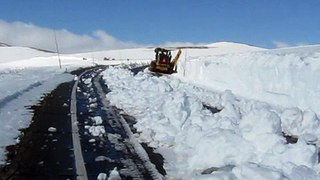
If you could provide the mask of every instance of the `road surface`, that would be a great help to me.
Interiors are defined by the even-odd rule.
[[[110,105],[104,95],[109,92],[108,88],[104,84],[99,74],[105,67],[93,67],[95,68],[83,69],[74,72],[78,77],[75,81],[64,83],[60,85],[53,91],[45,96],[41,102],[37,105],[30,107],[34,114],[31,125],[27,128],[22,130],[21,140],[18,144],[7,147],[8,153],[7,165],[1,169],[0,175],[1,179],[30,179],[34,180],[41,179],[97,179],[100,173],[104,173],[108,175],[110,171],[116,168],[122,179],[162,179],[165,174],[163,167],[163,158],[146,145],[137,143],[132,134],[135,119],[125,114],[121,114],[122,111]],[[135,72],[142,70],[144,68],[136,68]]]

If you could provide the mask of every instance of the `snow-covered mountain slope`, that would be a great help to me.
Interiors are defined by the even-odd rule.
[[[299,107],[303,109],[310,109],[319,114],[320,112],[320,104],[315,99],[320,99],[320,46],[308,46],[306,47],[288,48],[284,49],[270,50],[256,52],[232,54],[205,56],[199,57],[193,57],[185,59],[179,64],[178,76],[192,82],[203,85],[209,88],[222,91],[227,89],[231,90],[236,94],[251,99],[255,99],[286,107]]]
[[[39,50],[34,49],[25,47],[0,47],[0,63],[4,63],[16,61],[21,60],[28,59],[36,57],[44,57],[55,56],[55,54],[53,53],[46,52]]]

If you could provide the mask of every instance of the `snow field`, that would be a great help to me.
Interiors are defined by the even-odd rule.
[[[10,62],[17,61],[25,59],[30,59],[36,57],[46,57],[53,56],[56,54],[54,53],[50,53],[37,50],[25,47],[0,47],[0,55],[1,53],[0,59],[0,63]]]
[[[277,107],[273,107],[263,102],[236,98],[229,90],[219,93],[202,89],[168,76],[155,77],[145,72],[140,72],[135,76],[128,70],[112,67],[103,72],[103,77],[111,92],[106,95],[111,103],[137,118],[137,123],[135,127],[139,133],[139,140],[147,143],[158,150],[165,157],[165,168],[167,172],[166,179],[206,179],[217,179],[221,178],[232,179],[250,179],[258,177],[258,179],[293,179],[299,174],[315,180],[319,177],[318,150],[315,145],[310,145],[310,141],[315,142],[319,135],[315,128],[306,123],[304,127],[297,123],[303,119],[305,113],[298,109],[289,109],[283,110]],[[296,131],[303,132],[309,132],[304,138],[300,138],[296,144],[288,144],[282,134]],[[222,109],[220,112],[213,114],[203,107],[203,103]],[[314,113],[306,113],[306,121],[313,121],[318,119]],[[204,171],[213,167],[218,170],[205,175],[200,175]]]

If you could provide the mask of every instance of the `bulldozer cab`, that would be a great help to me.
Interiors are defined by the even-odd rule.
[[[156,55],[155,56],[156,62],[160,64],[170,64],[171,62],[172,57],[171,52],[172,51],[162,48],[156,48],[155,51]]]
[[[172,60],[171,50],[166,49],[162,48],[156,48],[155,51],[155,60],[151,61],[149,68],[150,71],[153,72],[158,72],[171,74],[176,72],[177,67],[176,65],[181,53],[181,49],[179,49],[179,50],[175,57]]]

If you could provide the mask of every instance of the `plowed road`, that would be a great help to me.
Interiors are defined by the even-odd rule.
[[[132,134],[132,126],[134,119],[128,115],[122,114],[120,110],[111,106],[105,96],[109,91],[102,81],[101,77],[99,74],[105,67],[93,67],[95,68],[83,69],[73,72],[78,75],[75,81],[61,84],[53,91],[49,94],[45,96],[39,105],[31,107],[34,112],[33,120],[30,126],[22,131],[21,141],[16,145],[8,147],[8,164],[2,168],[0,175],[1,179],[84,179],[96,179],[105,175],[109,175],[110,171],[116,168],[119,174],[122,179],[162,179],[165,172],[162,167],[163,160],[160,155],[152,153],[152,150],[145,145],[139,144]]]

